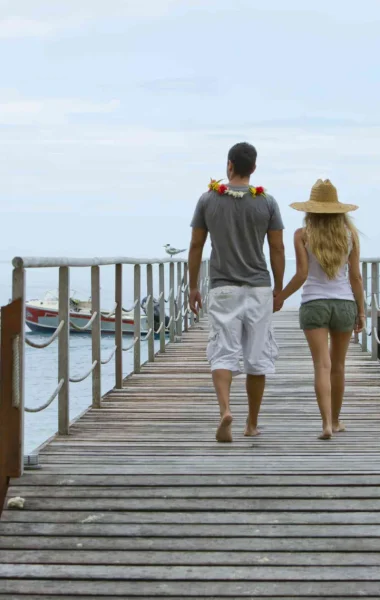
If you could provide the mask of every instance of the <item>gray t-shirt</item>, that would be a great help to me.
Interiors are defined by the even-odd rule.
[[[190,227],[205,229],[210,233],[212,248],[210,264],[210,275],[212,288],[228,285],[248,285],[254,287],[271,287],[271,280],[263,250],[264,241],[268,230],[284,230],[283,223],[278,205],[275,199],[268,194],[254,197],[250,194],[247,187],[228,186],[232,191],[248,191],[243,197],[237,198],[227,195],[220,195],[213,191],[206,192],[199,200]]]

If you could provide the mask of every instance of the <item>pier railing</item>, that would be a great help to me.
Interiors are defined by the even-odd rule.
[[[167,341],[180,342],[183,331],[188,331],[195,319],[189,308],[189,287],[188,266],[185,260],[171,257],[166,259],[98,258],[91,259],[67,258],[14,258],[12,301],[17,301],[16,308],[20,313],[19,320],[23,325],[18,333],[12,337],[12,369],[10,402],[13,409],[19,412],[21,428],[23,411],[39,412],[45,409],[58,397],[58,434],[65,435],[69,434],[70,416],[70,385],[83,381],[92,375],[92,408],[101,408],[102,391],[101,386],[102,366],[115,360],[115,389],[122,389],[125,375],[123,367],[123,353],[133,351],[133,372],[139,373],[141,368],[141,344],[146,341],[148,348],[148,362],[155,361],[155,338],[159,337],[159,353],[165,353]],[[58,326],[51,336],[40,344],[36,342],[25,332],[26,300],[26,279],[28,269],[59,269],[58,314]],[[26,407],[24,399],[25,359],[25,343],[36,349],[49,347],[56,340],[58,344],[58,381],[49,398],[36,408]],[[70,312],[70,270],[79,268],[91,268],[91,316],[83,328],[73,322]],[[69,344],[70,330],[83,331],[91,329],[92,353],[89,368],[80,376],[72,376],[70,367]],[[115,270],[115,300],[113,310],[106,315],[101,313],[100,296],[100,272],[102,266],[113,266]],[[115,342],[112,351],[105,358],[102,353],[101,334],[101,316],[115,319]],[[123,308],[123,269],[127,264],[133,267],[133,305],[127,309]],[[199,285],[203,300],[203,306],[200,316],[208,310],[209,264],[207,260],[202,262]],[[123,334],[123,315],[131,310],[134,315],[133,333],[129,341]],[[142,331],[141,323],[142,301],[142,270],[146,276],[145,310],[148,331]],[[154,307],[154,292],[158,287],[159,323],[155,322]],[[22,470],[23,457],[22,453],[23,431],[21,433],[19,470]],[[155,281],[154,275],[158,270],[158,276]],[[165,282],[170,281],[166,290]]]
[[[366,322],[366,326],[361,335],[361,340],[356,340],[361,342],[362,351],[366,352],[370,351],[371,355],[371,359],[375,361],[379,359],[379,350],[380,340],[379,325],[380,321],[379,294],[379,270],[380,258],[364,258],[361,260],[362,268],[362,275],[364,291]]]

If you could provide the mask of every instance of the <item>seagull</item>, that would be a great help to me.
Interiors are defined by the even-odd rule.
[[[186,249],[177,249],[173,247],[172,248],[170,244],[166,244],[164,247],[166,251],[166,253],[170,255],[171,256],[173,256],[186,251]]]

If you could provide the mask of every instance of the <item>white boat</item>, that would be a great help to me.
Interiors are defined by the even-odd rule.
[[[59,326],[59,316],[58,316],[59,304],[58,297],[51,292],[48,292],[43,299],[30,300],[26,302],[26,325],[33,331],[41,333],[51,333]],[[92,316],[91,307],[91,301],[84,301],[73,298],[70,298],[70,322],[76,326],[83,328],[90,320]],[[101,310],[101,333],[106,333],[110,334],[115,333],[115,311]],[[134,311],[127,311],[123,309],[122,316],[122,326],[123,334],[134,334]],[[148,332],[147,321],[147,317],[145,312],[141,311],[141,333],[144,334]],[[70,329],[73,332],[79,332],[71,324]],[[88,333],[91,332],[92,324],[84,332]]]

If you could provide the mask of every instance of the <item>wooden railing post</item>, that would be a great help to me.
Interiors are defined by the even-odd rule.
[[[177,266],[177,293],[178,291],[177,298],[177,315],[176,330],[176,334],[179,339],[182,337],[182,307],[182,263],[178,261]]]
[[[134,373],[140,373],[141,367],[141,268],[139,264],[134,265],[134,300],[135,304],[134,313],[134,337],[137,340],[134,346]]]
[[[165,309],[165,267],[163,263],[160,263],[159,266],[159,301],[160,319],[160,323],[163,323],[160,333],[160,352],[164,354],[166,350],[165,329],[165,322],[166,318]]]
[[[18,375],[19,415],[19,448],[20,454],[19,458],[20,468],[20,477],[23,472],[24,444],[24,414],[25,392],[25,305],[26,272],[23,268],[15,268],[13,271],[12,286],[12,295],[13,301],[20,300],[20,308],[21,330],[18,336]],[[6,319],[6,313],[1,317]]]
[[[202,301],[202,307],[199,311],[199,317],[203,319],[204,313],[204,308],[203,308],[205,300],[205,287],[204,282],[205,272],[205,268],[204,261],[202,261],[200,270],[199,285],[199,290],[201,295]]]
[[[373,262],[371,268],[371,299],[371,312],[372,352],[371,356],[373,361],[378,359],[378,344],[376,338],[374,334],[374,329],[378,327],[378,313],[376,301],[378,301],[379,293],[379,262]]]
[[[148,338],[148,358],[149,362],[154,362],[154,314],[153,281],[153,269],[151,264],[147,264],[147,293],[149,301],[147,308],[148,326],[148,331],[152,330]]]
[[[68,267],[59,267],[59,322],[64,321],[64,324],[59,336],[58,347],[58,383],[63,379],[63,384],[58,397],[58,433],[61,435],[68,435],[69,431],[70,413],[70,399],[69,395],[70,389],[69,347],[70,333],[70,308],[69,304],[70,300],[69,294],[70,284],[70,275]]]
[[[368,305],[367,301],[368,297],[368,272],[367,263],[363,261],[362,266],[362,276],[364,292],[365,300],[364,304],[365,308],[365,312],[366,318],[365,322],[367,325],[368,319]],[[362,333],[362,342],[361,344],[363,352],[367,352],[368,348],[368,337],[367,332],[365,329]]]
[[[176,292],[175,289],[175,278],[174,263],[171,262],[169,267],[170,271],[170,277],[169,275],[170,285],[170,296],[169,300],[170,314],[171,321],[170,326],[170,342],[175,342],[175,296]]]
[[[185,315],[184,320],[184,331],[187,332],[189,328],[189,319],[188,312],[189,296],[189,292],[187,287],[188,283],[188,263],[186,262],[185,261],[184,266],[183,281],[185,290],[184,293],[184,311]]]
[[[97,361],[97,363],[92,373],[92,404],[93,408],[100,408],[101,404],[101,323],[100,300],[100,267],[91,267],[91,291],[92,313],[97,313],[97,316],[92,325],[92,362]]]
[[[115,301],[116,305],[115,316],[115,343],[116,347],[115,360],[115,387],[118,389],[122,389],[123,385],[123,360],[122,351],[123,336],[122,325],[123,327],[122,318],[122,305],[123,301],[122,294],[122,274],[123,264],[115,264]]]

